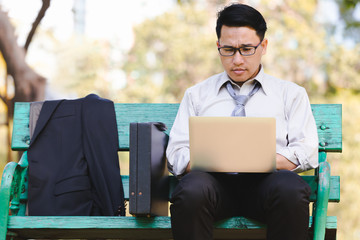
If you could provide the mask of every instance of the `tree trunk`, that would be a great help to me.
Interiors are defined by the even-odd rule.
[[[44,100],[45,92],[46,79],[42,76],[37,73],[32,69],[29,66],[25,61],[25,53],[24,49],[18,46],[13,27],[12,26],[8,18],[7,14],[0,10],[0,50],[6,63],[7,67],[7,74],[13,77],[15,88],[15,93],[14,98],[10,100],[10,101],[3,96],[1,98],[8,106],[11,114],[13,107],[13,101],[37,101]]]
[[[34,71],[25,61],[25,51],[23,47],[18,46],[13,27],[12,26],[6,13],[4,13],[0,8],[0,50],[6,63],[7,69],[7,75],[11,76],[14,82],[15,93],[13,98],[10,100],[6,93],[0,96],[1,100],[6,104],[8,113],[7,114],[7,120],[6,124],[8,127],[8,161],[12,161],[10,145],[11,138],[10,133],[10,125],[13,115],[14,102],[18,101],[22,102],[39,101],[44,100],[45,93],[46,79]],[[9,79],[6,75],[6,81]]]

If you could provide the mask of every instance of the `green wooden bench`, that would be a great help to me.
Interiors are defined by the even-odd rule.
[[[62,217],[46,216],[25,216],[27,199],[27,155],[24,153],[19,163],[13,162],[7,164],[3,173],[0,192],[0,240],[7,238],[14,238],[47,239],[51,238],[60,239],[114,238],[119,239],[172,239],[170,217],[166,216],[136,217],[132,216],[120,217],[93,217],[83,216],[75,217],[66,216]],[[319,157],[320,165],[312,175],[301,176],[310,184],[312,190],[311,199],[313,203],[309,226],[314,233],[314,239],[336,239],[337,221],[336,216],[327,216],[328,202],[340,202],[340,176],[330,176],[330,165],[326,160],[327,152],[342,152],[342,114],[341,105],[335,104],[319,104],[311,106],[317,123],[319,136]],[[120,104],[115,104],[120,144],[119,151],[129,151],[129,123],[134,122],[151,122],[158,121],[163,122],[168,126],[167,134],[171,128],[178,109],[178,104]],[[215,223],[214,235],[216,239],[265,239],[266,226],[250,219],[242,217],[235,217]],[[16,103],[15,107],[12,145],[12,149],[16,151],[23,151],[27,149],[30,141],[29,132],[29,119],[30,103]],[[123,176],[123,181],[126,199],[129,199],[129,176]],[[170,181],[170,195],[173,188],[177,181]]]

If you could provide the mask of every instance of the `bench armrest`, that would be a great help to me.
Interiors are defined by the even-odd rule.
[[[318,170],[318,174],[319,182],[318,180],[317,198],[314,204],[315,206],[313,216],[314,214],[314,240],[326,239],[325,238],[326,222],[328,205],[330,189],[330,164],[326,161],[320,162]],[[325,152],[322,154],[326,154]]]
[[[6,231],[10,210],[12,215],[19,215],[24,216],[26,211],[27,191],[27,183],[26,178],[28,162],[27,161],[27,153],[25,152],[21,158],[19,163],[13,162],[8,163],[5,167],[3,173],[1,182],[0,193],[0,238],[5,238],[7,230]]]
[[[2,177],[0,191],[0,232],[1,236],[0,237],[2,239],[6,239],[7,225],[9,214],[9,206],[11,198],[11,188],[15,171],[17,165],[18,164],[14,162],[10,162],[5,166]]]

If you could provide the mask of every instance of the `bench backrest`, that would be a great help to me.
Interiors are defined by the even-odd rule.
[[[131,122],[162,122],[166,124],[167,128],[167,134],[170,131],[178,110],[179,104],[153,103],[154,104],[128,103],[116,103],[115,108],[118,128],[119,142],[119,149],[122,151],[129,151],[129,126]],[[330,152],[342,152],[342,108],[341,104],[312,104],[311,106],[317,125],[319,140],[319,151]],[[12,150],[26,150],[30,145],[29,126],[30,103],[15,103],[14,122],[12,140]]]

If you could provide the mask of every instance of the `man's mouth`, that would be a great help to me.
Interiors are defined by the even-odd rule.
[[[235,68],[231,70],[236,74],[241,74],[245,72],[245,69],[241,68]]]

